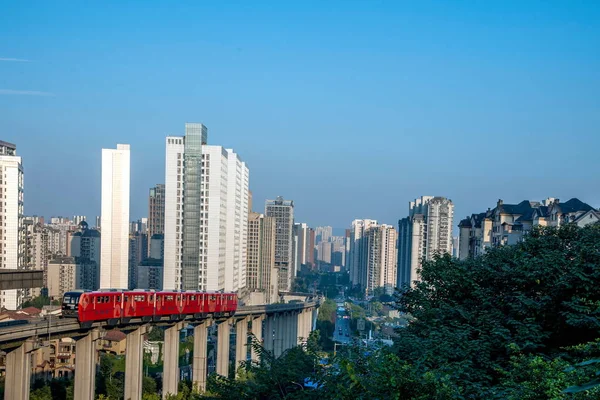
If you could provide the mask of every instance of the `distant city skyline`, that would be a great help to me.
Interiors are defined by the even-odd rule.
[[[4,140],[18,144],[26,175],[25,214],[30,215],[86,215],[91,219],[100,213],[100,149],[119,143],[131,143],[131,220],[146,217],[148,188],[164,181],[164,137],[179,133],[182,122],[200,121],[213,132],[214,142],[239,152],[254,174],[250,185],[256,206],[278,196],[294,199],[296,219],[314,226],[348,227],[353,219],[369,218],[395,226],[410,200],[424,193],[451,198],[458,220],[502,199],[511,203],[551,196],[564,199],[576,197],[595,207],[600,206],[600,176],[596,173],[600,100],[599,7],[594,3],[553,2],[552,6],[530,2],[448,4],[441,2],[333,2],[322,8],[312,3],[270,2],[247,5],[194,3],[178,7],[162,6],[148,7],[42,3],[33,8],[17,3],[4,7],[0,35],[5,39],[0,54],[0,128]]]

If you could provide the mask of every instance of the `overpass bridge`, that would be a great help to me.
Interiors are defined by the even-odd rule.
[[[143,336],[154,326],[161,326],[165,328],[163,383],[163,399],[169,394],[177,394],[178,387],[179,331],[186,325],[194,326],[192,377],[193,384],[201,391],[206,390],[208,328],[212,325],[217,325],[217,358],[216,373],[227,377],[229,371],[230,339],[231,327],[236,329],[235,363],[236,371],[241,362],[247,360],[248,328],[265,347],[277,357],[288,349],[302,343],[315,327],[319,300],[305,302],[244,306],[239,307],[231,318],[211,315],[195,320],[191,314],[176,320],[166,319],[150,322],[133,319],[124,325],[109,325],[105,322],[97,322],[83,329],[75,318],[52,318],[35,320],[25,324],[0,328],[0,350],[6,351],[6,373],[5,400],[29,400],[31,369],[30,354],[40,348],[50,338],[70,337],[76,340],[74,400],[93,400],[95,389],[96,361],[96,342],[102,338],[108,329],[118,329],[126,333],[125,400],[139,400],[142,396]],[[258,361],[258,355],[252,350],[251,359]]]

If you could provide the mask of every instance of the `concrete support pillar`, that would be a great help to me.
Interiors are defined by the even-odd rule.
[[[194,348],[193,352],[194,356],[193,360],[192,371],[193,387],[197,390],[202,393],[206,391],[207,371],[207,354],[208,332],[208,327],[212,324],[212,320],[206,320],[194,328]]]
[[[235,366],[236,374],[241,363],[247,361],[247,357],[248,347],[247,348],[248,340],[248,319],[244,318],[243,320],[238,320],[236,324],[236,361]]]
[[[279,357],[283,351],[283,342],[284,336],[283,331],[284,327],[283,318],[283,313],[277,313],[275,319],[275,338],[274,342],[275,347],[274,351],[275,357]]]
[[[267,315],[265,319],[265,331],[263,335],[264,345],[265,349],[272,353],[274,352],[274,337],[273,333],[274,327],[274,315]]]
[[[284,340],[284,351],[290,349],[295,346],[294,339],[293,313],[286,313],[284,317],[284,331],[283,329],[285,339]]]
[[[305,310],[304,315],[305,313],[305,322],[304,333],[307,340],[312,330],[312,318],[313,320],[312,314],[312,310]]]
[[[264,315],[261,315],[260,317],[252,319],[252,332],[253,334],[259,342],[263,342],[263,338],[262,325],[264,319]],[[251,351],[251,357],[253,361],[259,361],[259,356],[253,348]],[[263,345],[264,347],[264,342]]]
[[[74,400],[93,400],[95,396],[96,358],[96,343],[100,336],[99,330],[94,329],[81,339],[77,340],[76,345],[75,370],[74,395]]]
[[[297,315],[299,315],[295,312],[290,314],[291,329],[290,340],[290,348],[295,347],[298,345],[298,336],[299,338],[298,329],[298,319]]]
[[[30,353],[37,348],[36,344],[32,341],[28,340],[17,348],[7,353],[6,358],[6,370],[5,389],[4,400],[28,400],[30,391],[31,367],[31,358]]]
[[[144,325],[133,331],[127,334],[126,342],[125,379],[124,399],[129,400],[141,400],[142,396],[142,384],[143,362],[143,337],[148,331],[148,325]]]
[[[218,325],[218,340],[217,363],[216,370],[217,374],[227,377],[229,372],[229,364],[230,342],[230,331],[232,320],[228,318],[226,321],[222,322]]]
[[[305,335],[305,319],[306,321],[304,309],[302,309],[299,313],[297,317],[298,331],[298,339],[297,343],[300,345],[307,339]]]
[[[178,391],[179,368],[178,364],[179,360],[179,352],[180,336],[179,332],[183,327],[183,323],[179,322],[165,330],[164,354],[163,375],[163,385],[162,398],[165,400],[168,394],[176,395]]]

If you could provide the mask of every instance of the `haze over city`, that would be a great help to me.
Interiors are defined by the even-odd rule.
[[[201,122],[209,128],[209,141],[236,149],[252,171],[250,185],[256,205],[279,195],[295,200],[297,218],[312,224],[345,228],[353,218],[372,218],[394,225],[407,211],[408,202],[423,194],[445,196],[454,200],[456,220],[476,210],[491,208],[499,197],[513,203],[526,199],[578,197],[598,207],[600,177],[596,174],[600,99],[599,7],[593,2],[504,2],[500,4],[461,2],[341,2],[315,3],[185,3],[138,7],[142,3],[89,5],[55,2],[25,8],[22,3],[3,4],[0,55],[0,128],[4,140],[18,144],[26,172],[25,213],[44,215],[100,215],[100,150],[122,142],[131,144],[131,220],[146,215],[148,188],[164,180],[164,136],[183,134],[183,122]]]

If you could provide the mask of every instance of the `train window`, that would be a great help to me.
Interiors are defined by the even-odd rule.
[[[149,301],[153,302],[152,301],[154,300],[152,295],[150,296],[149,297]]]
[[[137,295],[132,299],[137,302],[144,301],[145,297],[146,296],[141,295]]]
[[[107,303],[109,302],[109,296],[104,296],[104,302]]]
[[[157,296],[156,298],[158,302],[159,301],[161,300],[161,296]]]
[[[129,298],[129,296],[124,296],[124,301],[127,302],[128,302]]]
[[[190,301],[191,299],[192,301],[196,300],[196,296],[195,295],[191,295]]]
[[[181,300],[180,299],[180,296],[177,296],[177,301]]]
[[[173,300],[173,296],[171,296],[167,295],[166,297],[165,295],[165,300],[170,301],[171,301]]]
[[[122,301],[120,300],[120,296],[117,296],[116,299],[117,303],[118,302]]]

